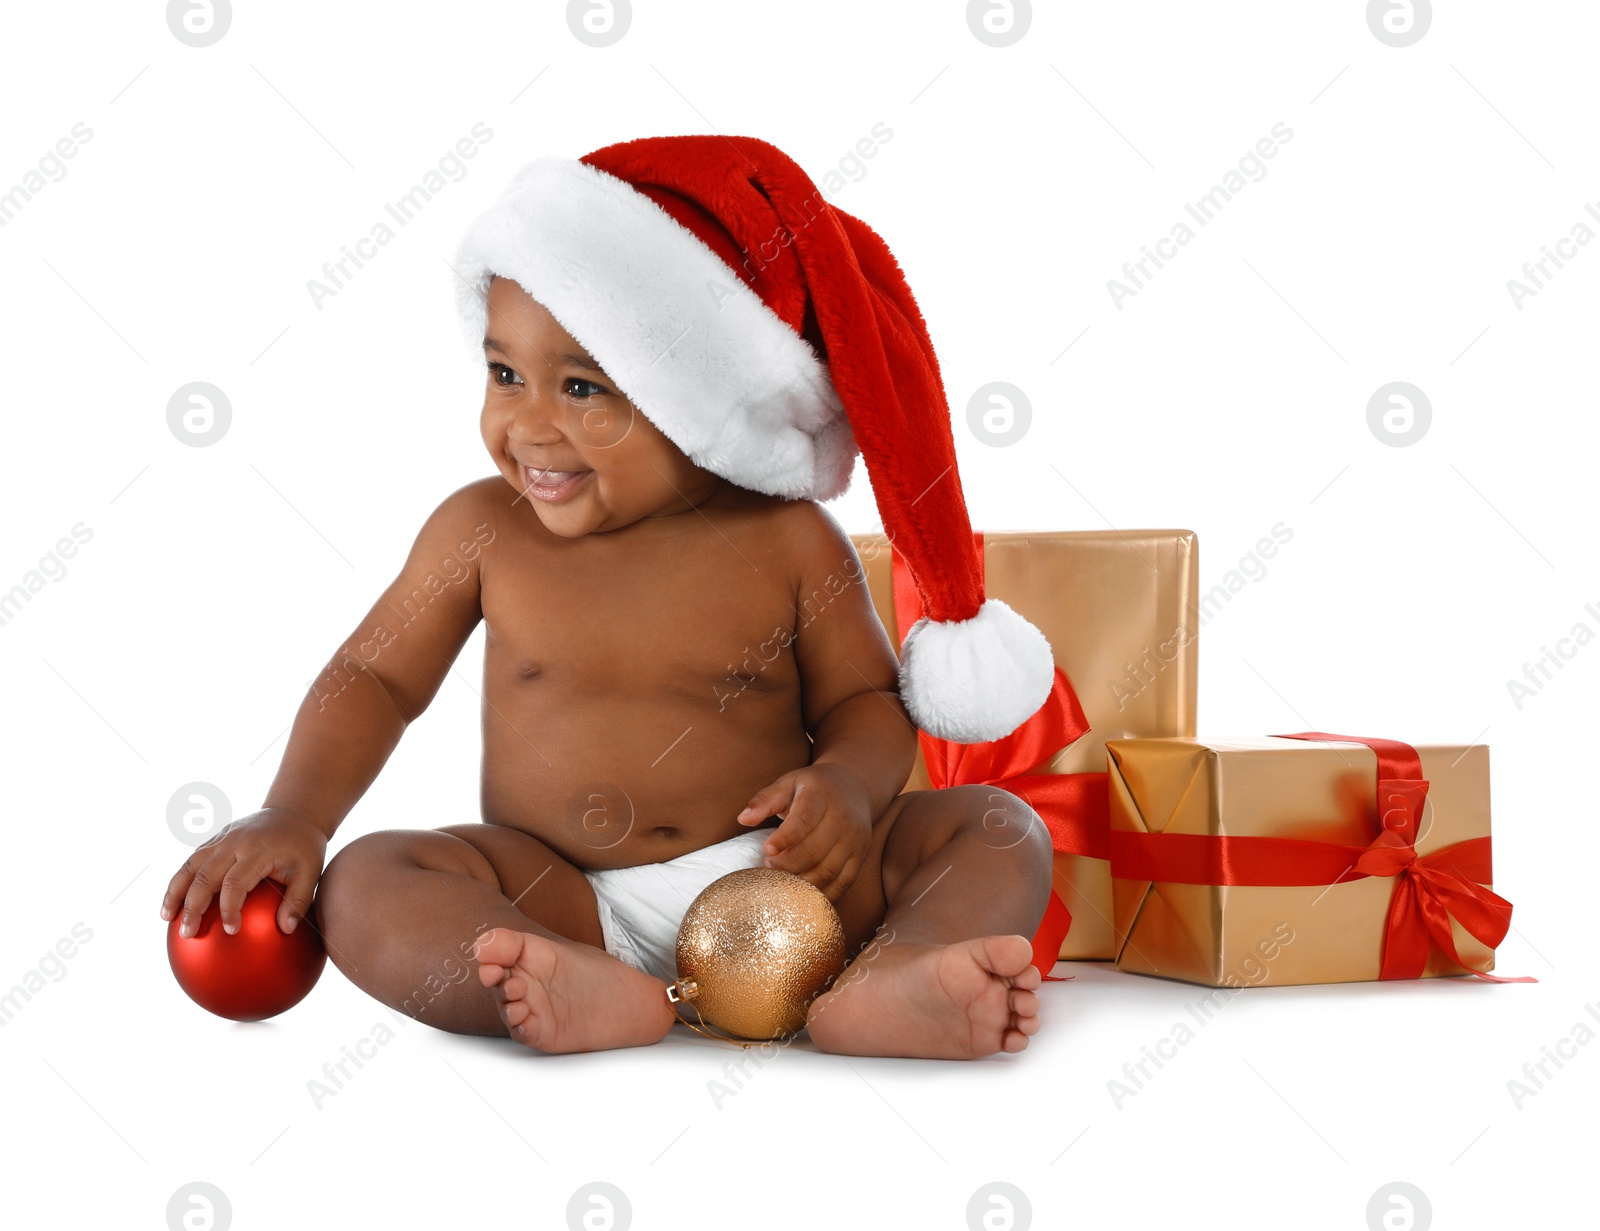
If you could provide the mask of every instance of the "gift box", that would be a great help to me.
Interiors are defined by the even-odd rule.
[[[1291,736],[1112,740],[1106,745],[1117,968],[1215,986],[1327,983],[1487,972],[1509,925],[1511,905],[1491,890],[1489,751],[1485,745],[1409,745],[1399,741],[1311,732]]]
[[[905,790],[979,782],[995,784],[1025,799],[1047,824],[1055,850],[1054,889],[1072,920],[1057,956],[1068,959],[1109,959],[1115,956],[1106,793],[1105,741],[1124,737],[1193,736],[1196,721],[1198,544],[1194,532],[1183,530],[975,532],[984,571],[984,593],[1012,606],[1043,633],[1053,650],[1058,676],[1056,691],[1032,728],[1007,741],[960,746],[920,732],[918,755]],[[918,596],[903,561],[883,534],[851,535],[878,615],[896,648],[920,612]]]

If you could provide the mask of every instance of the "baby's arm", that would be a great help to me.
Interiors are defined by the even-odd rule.
[[[400,572],[316,679],[299,707],[279,769],[258,812],[238,820],[197,848],[170,881],[161,905],[166,920],[182,905],[184,934],[192,934],[212,898],[220,893],[220,912],[225,931],[237,931],[244,896],[267,875],[284,882],[288,891],[277,913],[280,929],[290,931],[309,908],[329,838],[378,774],[406,728],[428,705],[480,617],[480,555],[486,537],[493,537],[481,482],[453,492],[426,520]]]
[[[432,701],[456,657],[481,618],[479,565],[484,541],[492,536],[479,483],[455,491],[427,518],[399,574],[315,680],[297,714],[280,769],[266,795],[264,806],[306,815],[330,835],[376,778],[406,728]]]
[[[837,900],[854,878],[869,847],[871,826],[905,785],[918,753],[916,730],[899,698],[897,656],[872,603],[862,567],[848,536],[828,512],[810,501],[797,502],[790,525],[792,549],[798,561],[795,652],[800,677],[803,721],[814,742],[810,767],[784,775],[757,794],[738,819],[752,825],[775,813],[786,818],[767,844],[770,865],[802,875]]]
[[[814,742],[812,765],[835,764],[854,770],[868,788],[873,819],[882,813],[905,785],[915,761],[918,746],[916,730],[899,696],[898,658],[872,602],[863,567],[847,534],[824,508],[811,503],[799,601],[843,587],[822,609],[812,608],[810,622],[798,626],[795,646],[801,682],[804,723]]]

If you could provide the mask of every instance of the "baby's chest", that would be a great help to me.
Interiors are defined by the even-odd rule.
[[[568,688],[633,695],[653,687],[704,698],[714,695],[714,689],[781,691],[798,682],[792,646],[796,621],[794,585],[783,568],[769,557],[753,562],[734,552],[668,552],[604,560],[592,567],[502,569],[486,580],[481,600],[487,632],[487,672],[493,678],[525,687]]]

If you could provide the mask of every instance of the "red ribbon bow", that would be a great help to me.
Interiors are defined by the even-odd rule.
[[[1422,857],[1415,850],[1428,783],[1422,776],[1420,758],[1413,747],[1401,741],[1310,732],[1279,736],[1283,738],[1363,743],[1377,756],[1376,796],[1380,832],[1354,863],[1355,876],[1396,877],[1386,924],[1379,978],[1384,979],[1421,978],[1429,956],[1430,942],[1461,968],[1481,979],[1494,982],[1533,982],[1532,977],[1499,977],[1467,965],[1456,950],[1451,923],[1452,915],[1468,933],[1491,949],[1497,948],[1509,930],[1512,904],[1482,885],[1492,879],[1491,841],[1487,836],[1458,843]]]
[[[1050,694],[1039,710],[1012,733],[995,741],[967,744],[944,740],[919,729],[919,740],[930,783],[935,789],[972,784],[993,785],[1024,799],[1045,823],[1055,849],[1109,859],[1107,776],[1105,772],[1059,775],[1026,773],[1080,738],[1090,727],[1068,678],[1057,666]],[[1059,894],[1052,887],[1043,919],[1033,938],[1033,964],[1049,980],[1072,919]],[[908,566],[890,544],[896,622],[901,643],[922,612],[921,599]],[[983,557],[983,533],[973,532],[981,570]]]

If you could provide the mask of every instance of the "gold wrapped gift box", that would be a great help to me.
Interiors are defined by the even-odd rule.
[[[1395,876],[1375,875],[1335,883],[1337,868],[1323,885],[1197,884],[1114,878],[1116,967],[1213,986],[1333,983],[1379,979]],[[1111,830],[1116,833],[1276,838],[1365,849],[1377,835],[1377,757],[1364,744],[1265,737],[1112,740],[1107,746]],[[1490,833],[1488,746],[1415,745],[1428,791],[1418,821],[1415,849],[1419,859]],[[1484,972],[1492,968],[1494,952],[1451,918],[1451,933],[1462,961]],[[1422,973],[1427,976],[1464,973],[1434,945]]]
[[[1030,771],[1037,773],[1105,773],[1105,741],[1129,737],[1193,736],[1196,723],[1198,543],[1193,531],[1175,530],[985,532],[982,537],[986,595],[1003,600],[1039,628],[1051,645],[1057,666],[1066,674],[1092,727],[1089,732]],[[1111,959],[1116,953],[1108,860],[1057,850],[1054,885],[1073,918],[1059,954],[1064,959]],[[850,535],[862,562],[874,605],[894,647],[899,647],[889,544],[883,533]],[[921,748],[905,790],[929,788],[930,782]]]

